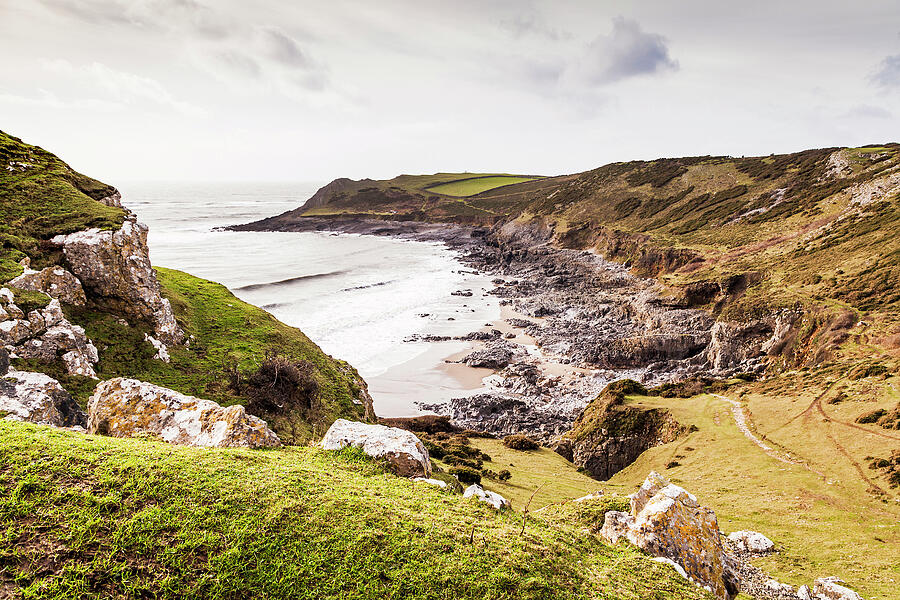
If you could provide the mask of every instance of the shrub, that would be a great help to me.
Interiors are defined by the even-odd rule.
[[[498,475],[497,473],[490,469],[482,469],[481,473],[483,477],[486,477],[492,479],[497,479]]]
[[[465,466],[455,466],[450,469],[450,474],[455,476],[460,482],[468,484],[480,484],[481,480],[481,474],[478,470]]]
[[[320,388],[314,376],[314,367],[310,362],[301,360],[295,362],[279,356],[266,358],[257,370],[248,377],[233,382],[233,387],[237,387],[250,398],[246,409],[253,414],[266,414],[281,413],[298,408],[308,410],[312,409]]]
[[[883,409],[877,409],[870,412],[863,414],[856,418],[856,422],[862,424],[867,424],[876,423],[879,419],[887,414],[887,411]]]
[[[509,470],[505,469],[499,472],[497,476],[499,480],[504,482],[510,480],[512,476]]]
[[[526,435],[518,434],[517,434],[504,437],[503,442],[504,445],[509,448],[521,451],[526,451],[535,450],[540,446],[533,440]]]

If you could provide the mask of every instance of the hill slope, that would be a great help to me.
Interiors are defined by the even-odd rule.
[[[308,365],[317,391],[309,407],[289,406],[285,409],[259,410],[285,442],[301,443],[319,436],[338,417],[361,419],[374,416],[364,382],[349,364],[326,355],[300,331],[282,324],[265,311],[238,300],[223,286],[174,271],[163,269],[157,270],[162,295],[171,302],[177,324],[186,333],[188,343],[169,345],[170,363],[155,358],[157,350],[144,336],[153,333],[152,325],[125,310],[128,301],[110,299],[87,288],[87,305],[62,305],[69,321],[82,327],[100,351],[95,373],[103,380],[119,376],[133,377],[229,405],[251,403],[253,388],[246,383],[266,360],[274,356]],[[23,258],[36,270],[55,265],[68,266],[69,259],[54,237],[86,230],[118,231],[131,216],[122,208],[116,189],[78,173],[52,154],[0,131],[0,285],[24,272]],[[97,382],[89,377],[68,374],[62,360],[13,359],[14,368],[43,372],[57,379],[83,406]],[[13,289],[19,299],[30,293]]]
[[[153,597],[158,598],[404,598],[551,599],[555,598],[686,599],[709,597],[669,568],[624,545],[610,547],[575,523],[529,519],[523,528],[520,514],[495,512],[482,504],[390,475],[356,452],[331,453],[309,448],[286,448],[278,451],[198,450],[145,441],[85,436],[46,428],[0,421],[0,484],[9,491],[0,502],[0,520],[7,543],[0,548],[0,595],[21,586],[23,598]]]

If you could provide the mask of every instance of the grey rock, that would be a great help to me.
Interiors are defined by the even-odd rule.
[[[61,427],[84,427],[88,419],[77,403],[55,379],[41,373],[10,370],[0,379],[0,411],[7,413],[6,418],[8,419]]]

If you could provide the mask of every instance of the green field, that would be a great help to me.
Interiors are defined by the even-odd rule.
[[[471,196],[503,186],[532,181],[539,178],[520,176],[487,176],[473,177],[427,187],[427,191],[455,197],[464,197]]]
[[[0,420],[0,531],[0,597],[31,599],[143,598],[442,599],[567,599],[596,598],[678,600],[709,598],[701,589],[626,544],[612,548],[575,522],[529,518],[523,531],[520,513],[499,513],[478,502],[394,476],[357,451],[326,452],[309,446],[266,451],[186,448],[143,439],[121,439],[87,435]]]
[[[900,507],[895,494],[871,495],[866,477],[874,480],[877,474],[864,466],[865,455],[886,456],[900,444],[884,437],[895,433],[869,425],[863,430],[838,425],[839,413],[846,413],[849,422],[865,403],[852,401],[825,408],[830,420],[824,420],[817,412],[782,425],[808,408],[821,391],[807,381],[784,393],[751,389],[746,396],[758,433],[770,445],[800,459],[803,464],[787,464],[767,455],[737,429],[728,403],[707,394],[686,399],[630,396],[630,403],[650,408],[667,407],[681,423],[695,425],[699,428],[671,443],[647,450],[634,463],[600,486],[609,493],[631,494],[651,470],[658,471],[696,495],[701,503],[715,509],[723,532],[747,529],[762,532],[774,541],[780,552],[755,561],[774,578],[793,585],[809,584],[815,577],[838,575],[866,598],[893,599],[900,584],[900,564],[896,561],[900,538]],[[898,382],[895,377],[882,383],[887,390]],[[737,400],[741,395],[730,391],[723,394]],[[891,397],[877,405],[892,406]],[[854,465],[863,465],[862,476]]]

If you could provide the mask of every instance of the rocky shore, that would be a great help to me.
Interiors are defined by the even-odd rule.
[[[486,391],[421,408],[451,417],[458,425],[499,435],[526,433],[549,445],[569,429],[587,405],[612,381],[629,378],[650,386],[701,375],[722,377],[745,372],[761,372],[767,355],[787,335],[791,324],[784,316],[741,325],[717,322],[710,314],[665,296],[665,289],[655,280],[634,276],[625,265],[611,262],[592,252],[558,248],[551,244],[552,229],[510,223],[493,229],[442,224],[360,218],[274,218],[231,228],[236,230],[323,231],[390,236],[418,241],[441,242],[459,253],[461,260],[470,267],[494,277],[494,291],[504,309],[504,319],[468,336],[477,346],[459,361],[469,366],[492,368],[496,373],[484,379]],[[444,338],[424,336],[426,340],[439,344]]]

